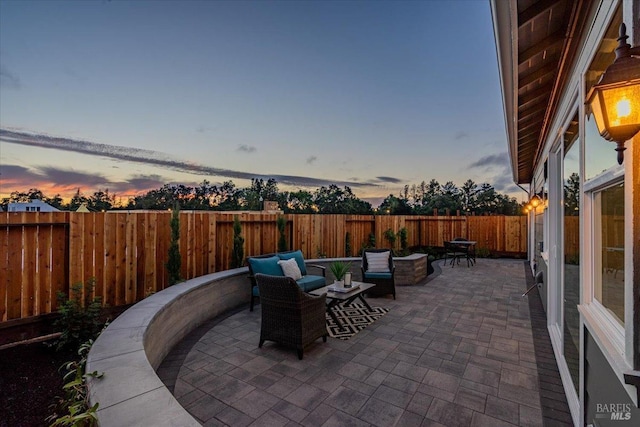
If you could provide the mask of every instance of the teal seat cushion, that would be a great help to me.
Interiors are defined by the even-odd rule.
[[[364,278],[367,279],[389,279],[393,278],[391,273],[373,272],[368,272],[364,274]]]
[[[285,253],[281,253],[277,255],[281,260],[285,260],[293,258],[295,259],[297,263],[302,275],[306,277],[307,273],[304,258],[303,254],[302,254],[301,250]]]
[[[296,281],[296,282],[303,292],[308,292],[325,286],[325,279],[321,276],[307,275]],[[252,291],[253,296],[259,297],[259,291],[257,286],[253,286]]]
[[[284,276],[283,272],[280,266],[278,265],[279,257],[274,255],[274,256],[266,258],[249,258],[248,261],[251,267],[253,274],[263,274],[275,276]]]
[[[316,289],[326,286],[325,282],[325,278],[321,276],[307,275],[296,281],[297,283],[304,292],[309,292]]]

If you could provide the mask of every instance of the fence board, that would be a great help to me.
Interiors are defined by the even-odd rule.
[[[95,216],[91,213],[82,213],[81,217],[83,221],[82,257],[83,261],[83,285],[87,285],[89,281],[95,278],[95,264],[94,260],[95,248]],[[83,295],[90,291],[84,287],[83,287]],[[95,296],[95,288],[89,296],[91,298]]]
[[[125,257],[126,261],[124,297],[126,305],[136,302],[136,287],[135,280],[137,276],[137,262],[136,237],[135,239],[137,222],[136,219],[137,215],[131,214],[126,216],[125,235],[126,242],[125,245]]]
[[[21,299],[21,317],[29,317],[34,315],[33,308],[35,287],[34,280],[36,272],[36,256],[37,244],[36,240],[37,226],[32,226],[24,227],[22,239],[22,258]],[[25,213],[22,213],[22,219],[24,223],[35,223],[35,213]]]
[[[21,286],[22,264],[22,235],[24,228],[10,227],[8,230],[10,244],[8,248],[7,255],[8,260],[6,302],[7,306],[6,313],[6,320],[16,319],[21,317]],[[19,214],[7,213],[7,224],[18,224],[23,223],[23,219]]]
[[[149,232],[147,228],[148,214],[142,214],[140,215],[136,215],[136,226],[137,232],[134,237],[135,241],[136,260],[137,260],[135,275],[135,281],[133,285],[135,290],[136,300],[139,300],[146,297],[145,280],[145,271],[147,264],[146,253],[145,236],[147,236]]]
[[[9,284],[9,238],[9,227],[0,228],[0,322],[7,321],[7,295]],[[8,213],[0,212],[0,215],[5,223],[8,222]]]
[[[50,249],[50,260],[52,267],[52,281],[54,288],[51,292],[51,312],[55,311],[58,307],[58,303],[57,299],[58,293],[67,294],[70,280],[69,271],[70,258],[69,253],[69,236],[70,232],[69,228],[70,216],[68,212],[56,212],[52,214],[54,224],[59,224],[63,223],[68,225],[62,226],[57,225],[53,227],[53,243]]]

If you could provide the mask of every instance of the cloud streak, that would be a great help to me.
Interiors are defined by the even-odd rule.
[[[501,154],[496,154],[485,156],[474,162],[468,165],[469,168],[488,168],[494,166],[509,166],[509,158],[507,153],[499,153]]]
[[[309,187],[315,187],[333,184],[340,186],[362,187],[369,186],[378,186],[373,182],[339,181],[299,176],[274,174],[270,175],[245,172],[196,164],[172,158],[167,154],[155,151],[128,147],[95,143],[87,141],[61,137],[54,137],[47,135],[11,131],[7,129],[0,129],[0,140],[9,143],[42,148],[73,152],[94,156],[105,157],[118,160],[139,163],[167,168],[176,171],[195,175],[214,176],[249,180],[253,178],[266,180],[273,178],[279,183],[286,185]]]
[[[237,151],[249,153],[252,153],[256,151],[257,150],[256,147],[247,145],[245,144],[241,144],[237,149]]]
[[[112,181],[93,172],[72,171],[55,167],[29,168],[17,165],[2,164],[0,168],[0,174],[2,178],[2,188],[11,191],[23,191],[29,188],[37,188],[44,191],[48,195],[69,193],[78,189],[82,192],[89,192],[108,189],[113,194],[136,195],[150,190],[157,189],[168,183],[167,179],[159,175],[137,175],[127,178],[122,181]],[[188,186],[197,186],[193,183],[182,183]]]
[[[460,140],[465,138],[469,136],[468,133],[467,133],[463,131],[458,131],[454,136],[454,140]]]
[[[380,176],[376,177],[376,179],[382,182],[387,183],[398,184],[403,182],[402,180],[397,178],[384,176]]]
[[[4,66],[0,66],[0,87],[7,88],[16,89],[20,89],[21,85],[19,77],[12,73]]]

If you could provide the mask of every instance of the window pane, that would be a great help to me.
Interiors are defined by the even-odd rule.
[[[580,154],[580,146],[576,132],[565,135],[565,143],[567,147],[563,163],[564,237],[564,285],[563,290],[564,294],[563,303],[564,315],[563,336],[563,352],[576,392],[578,392],[579,382],[579,335],[580,331],[578,305],[580,301],[580,278],[579,274],[580,250],[579,213],[580,189],[579,164]],[[577,123],[577,116],[574,121]]]
[[[595,196],[600,209],[599,227],[601,246],[598,250],[601,254],[601,278],[596,283],[595,291],[596,299],[600,301],[604,307],[609,310],[620,324],[624,325],[624,184],[620,184],[604,190]]]
[[[615,150],[616,144],[605,140],[598,132],[593,116],[588,116],[585,122],[585,180],[591,179],[599,175],[613,166],[617,165],[617,153]]]

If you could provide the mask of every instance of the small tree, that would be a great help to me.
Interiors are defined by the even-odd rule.
[[[368,242],[368,248],[375,248],[376,246],[376,238],[374,233],[370,233],[369,235]]]
[[[398,235],[398,236],[400,240],[400,245],[403,256],[408,254],[408,231],[406,227],[404,227],[399,230]]]
[[[242,226],[238,216],[236,214],[234,217],[233,230],[233,246],[231,262],[231,268],[238,268],[242,266],[244,261],[244,248],[243,250],[244,239],[241,235],[242,230]]]
[[[278,252],[283,252],[288,250],[288,247],[285,234],[287,220],[282,216],[277,217],[277,227],[279,232],[278,247]]]
[[[390,248],[393,254],[394,251],[396,239],[396,235],[393,230],[390,228],[386,230],[385,230],[383,234],[385,238],[389,243]]]
[[[345,253],[346,257],[351,257],[352,255],[351,236],[352,235],[348,232],[346,232],[345,239]]]
[[[171,239],[168,254],[168,260],[165,265],[169,274],[169,286],[173,285],[181,281],[181,258],[179,246],[180,230],[179,209],[179,205],[175,203],[170,222],[171,234]]]

